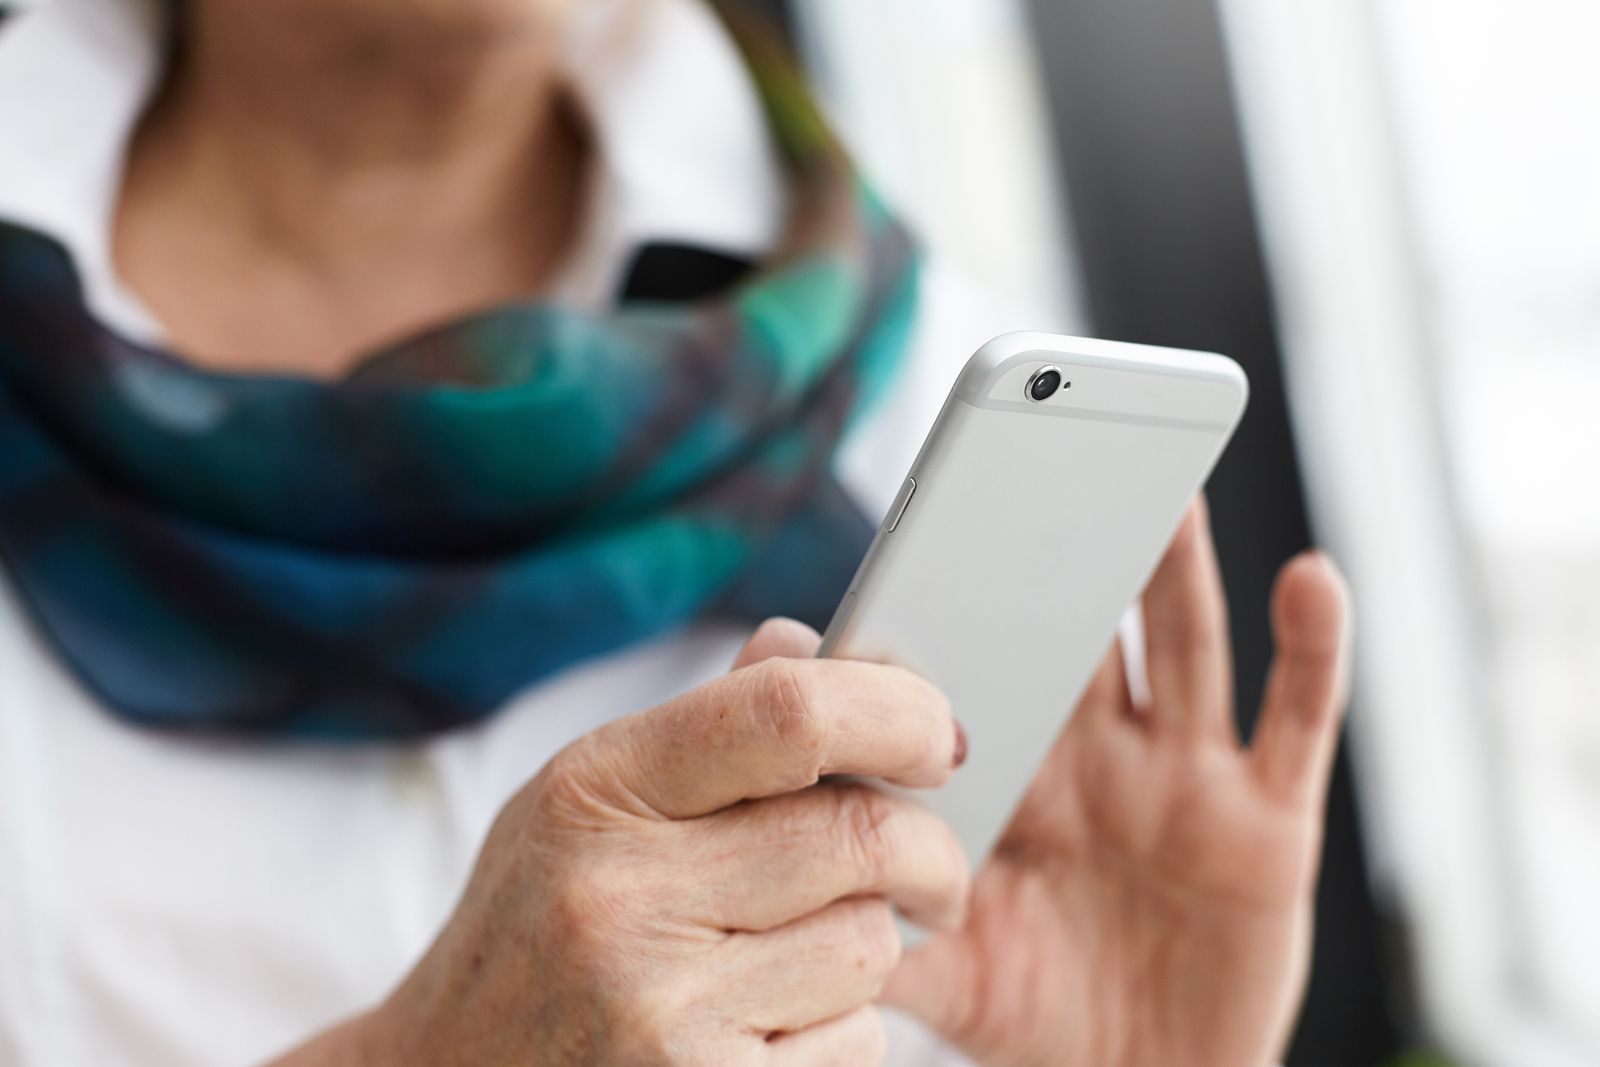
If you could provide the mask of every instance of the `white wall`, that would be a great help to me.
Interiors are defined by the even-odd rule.
[[[1288,356],[1289,382],[1316,521],[1351,571],[1358,598],[1357,770],[1383,888],[1398,900],[1408,921],[1429,1021],[1454,1052],[1471,1063],[1508,1067],[1600,1063],[1600,696],[1600,425],[1600,141],[1600,76],[1590,57],[1600,11],[1584,0],[1540,0],[1512,7],[1483,0],[1225,0],[1225,12]]]
[[[1054,163],[1046,106],[1035,53],[1019,3],[1009,0],[798,0],[804,44],[822,95],[842,133],[873,180],[945,260],[978,285],[1019,328],[1081,332],[1082,318],[1067,226],[1060,209],[1060,178]]]

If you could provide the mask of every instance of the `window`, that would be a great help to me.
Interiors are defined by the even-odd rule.
[[[1037,81],[1038,65],[1021,4],[1011,0],[795,0],[801,43],[821,95],[859,161],[897,209],[904,212],[946,266],[976,282],[997,312],[1028,328],[1072,330],[1081,317],[1059,200],[1044,93]]]
[[[1431,0],[1305,4],[1232,0],[1224,4],[1285,335],[1293,397],[1318,523],[1349,562],[1364,603],[1358,765],[1382,882],[1408,921],[1426,1015],[1445,1043],[1471,1062],[1512,1065],[1596,1063],[1600,1051],[1600,769],[1600,327],[1600,77],[1592,58],[1600,11],[1581,0],[1540,0],[1516,7]]]

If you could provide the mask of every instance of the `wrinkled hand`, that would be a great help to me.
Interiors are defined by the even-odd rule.
[[[728,675],[650,711],[606,725],[563,751],[501,811],[459,907],[432,949],[381,1008],[280,1061],[283,1067],[316,1064],[498,1065],[803,1067],[880,1062],[885,1041],[874,1003],[901,954],[892,908],[946,931],[959,927],[971,888],[964,853],[949,827],[916,803],[860,782],[818,780],[830,775],[864,775],[918,788],[940,785],[959,761],[958,731],[943,695],[907,671],[877,664],[772,658],[798,639],[814,648],[815,634],[796,623],[773,622],[758,632]]]
[[[885,999],[922,1017],[987,1067],[1042,1064],[1108,1067],[1264,1067],[1282,1054],[1305,983],[1323,801],[1347,684],[1347,597],[1342,580],[1326,557],[1309,553],[1286,565],[1271,604],[1276,653],[1258,726],[1248,749],[1235,736],[1230,652],[1223,595],[1203,504],[1188,517],[1144,597],[1150,706],[1136,706],[1129,693],[1119,649],[1108,656],[991,860],[979,874],[967,924],[909,953],[891,978]]]

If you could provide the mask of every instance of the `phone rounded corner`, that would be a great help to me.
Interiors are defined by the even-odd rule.
[[[1251,385],[1249,377],[1241,365],[1231,358],[1220,354],[1213,354],[1219,362],[1222,376],[1236,391],[1237,397],[1232,422],[1235,427],[1243,417],[1249,406],[1251,398]]]
[[[1226,412],[1218,412],[1215,416],[1228,425],[1230,434],[1236,429],[1247,411],[1251,397],[1251,385],[1248,375],[1240,364],[1229,356],[1211,351],[1184,351],[1174,350],[1169,368],[1185,376],[1199,375],[1210,382],[1228,389],[1231,394]]]
[[[956,395],[970,402],[982,401],[989,395],[995,379],[1017,361],[1033,354],[1059,351],[1061,338],[1038,332],[1015,331],[999,335],[981,346],[965,365],[956,385]]]

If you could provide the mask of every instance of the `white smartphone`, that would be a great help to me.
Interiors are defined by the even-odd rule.
[[[927,677],[948,695],[969,739],[968,762],[946,787],[918,796],[952,825],[976,867],[997,840],[1109,646],[1125,611],[1147,582],[1187,509],[1230,440],[1247,404],[1248,382],[1239,365],[1220,355],[1053,335],[1021,333],[997,337],[968,361],[824,636],[820,655],[896,663]]]

